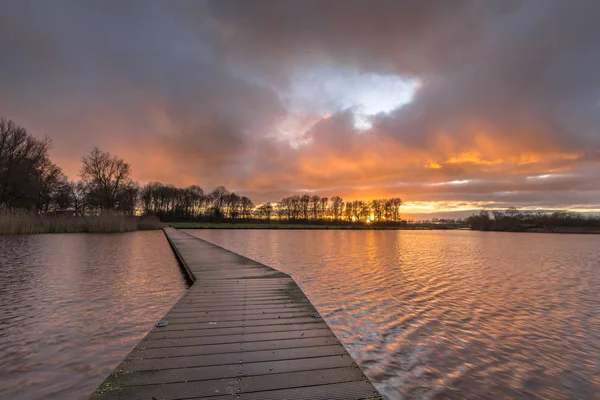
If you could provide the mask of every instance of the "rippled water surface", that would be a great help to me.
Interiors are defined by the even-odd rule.
[[[385,396],[390,399],[434,398],[547,399],[600,399],[600,236],[504,233],[460,231],[294,231],[240,230],[189,230],[192,234],[291,274],[324,316],[332,328]]]
[[[0,399],[81,399],[89,397],[91,393],[149,330],[154,322],[163,316],[185,291],[187,284],[162,231],[118,234],[69,234],[0,236]]]

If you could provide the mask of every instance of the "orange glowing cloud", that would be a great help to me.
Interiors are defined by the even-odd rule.
[[[440,169],[443,167],[438,162],[434,161],[429,161],[425,164],[425,168],[432,169]]]
[[[486,160],[480,152],[476,151],[469,151],[461,153],[455,156],[450,157],[446,162],[448,164],[459,164],[468,163],[480,165],[494,165],[503,163],[503,159]]]

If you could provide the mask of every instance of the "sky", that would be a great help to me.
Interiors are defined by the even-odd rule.
[[[221,184],[260,203],[293,194],[341,195],[346,200],[402,197],[407,212],[448,212],[482,208],[568,209],[600,212],[600,2],[575,0],[487,1],[313,0],[234,1],[0,0],[0,115],[25,127],[34,135],[53,139],[52,158],[72,178],[77,178],[81,157],[97,145],[132,164],[133,177],[141,182],[158,181],[183,186],[197,183],[206,190]]]

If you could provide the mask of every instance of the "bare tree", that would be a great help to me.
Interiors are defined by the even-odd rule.
[[[316,195],[313,195],[310,199],[310,213],[313,219],[313,220],[317,220],[319,215],[320,209],[320,196]]]
[[[370,206],[373,217],[375,222],[382,222],[384,219],[384,208],[385,200],[379,200],[375,199],[377,200],[372,200]]]
[[[292,201],[291,197],[288,197],[284,198],[279,202],[277,207],[278,211],[278,215],[280,219],[286,218],[287,220],[291,220],[293,215],[292,208]]]
[[[242,196],[240,202],[240,215],[242,219],[250,219],[252,212],[254,208],[254,204],[251,200],[251,199],[245,196]]]
[[[324,220],[327,216],[328,198],[326,197],[322,197],[320,200],[320,219]]]
[[[241,201],[241,197],[234,192],[230,192],[230,193],[226,195],[225,199],[226,211],[227,211],[226,215],[231,219],[237,219],[240,213]]]
[[[37,211],[42,212],[55,211],[60,208],[55,201],[59,192],[63,188],[68,185],[68,180],[60,168],[46,158],[40,164],[35,170],[34,174],[35,178],[33,189],[35,190],[35,205]]]
[[[50,139],[38,139],[30,135],[25,128],[17,125],[12,121],[0,117],[0,207],[33,209],[40,208],[40,176],[44,174],[42,170],[50,167],[59,168],[50,162],[48,155],[50,144]]]
[[[342,215],[343,210],[344,206],[344,203],[342,198],[338,196],[334,196],[331,200],[331,209],[333,214],[333,218],[335,221],[339,220]]]
[[[65,176],[65,181],[59,186],[57,188],[55,192],[53,201],[55,205],[55,210],[67,210],[72,209],[76,213],[77,209],[75,205],[76,200],[73,194],[73,189],[72,185],[75,185],[75,183],[67,181]]]
[[[82,167],[80,172],[80,176],[85,188],[88,206],[98,209],[101,211],[112,210],[133,213],[134,209],[135,201],[132,201],[137,193],[137,185],[130,177],[131,170],[130,165],[119,158],[97,148],[94,148],[91,153],[82,158]]]
[[[391,198],[386,200],[385,201],[383,206],[384,208],[384,217],[386,221],[393,222],[399,222],[401,221],[399,208],[402,204],[401,198]]]
[[[300,204],[302,217],[305,221],[309,219],[309,210],[310,196],[305,194],[300,197]]]
[[[270,221],[273,210],[273,205],[269,202],[268,202],[256,208],[256,214],[259,219],[262,219],[267,220],[268,223]]]
[[[345,205],[344,215],[348,222],[352,222],[353,220],[354,215],[353,206],[354,206],[353,203],[354,202],[348,201]]]
[[[203,189],[197,185],[193,185],[187,188],[191,199],[191,216],[196,217],[200,216],[202,213],[202,208],[205,203],[205,197]]]
[[[354,201],[353,208],[355,221],[359,223],[363,223],[368,222],[368,219],[370,215],[370,208],[369,203],[366,202],[361,200],[356,200],[358,201]]]
[[[209,196],[212,207],[212,212],[214,217],[220,218],[224,216],[224,208],[226,204],[226,199],[229,192],[224,186],[218,186],[211,192]]]

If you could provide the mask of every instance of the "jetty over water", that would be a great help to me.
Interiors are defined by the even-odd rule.
[[[172,247],[194,284],[165,316],[160,327],[154,327],[92,395],[92,399],[174,399],[321,400],[341,400],[378,399],[382,398],[357,365],[291,277],[276,270],[175,229],[163,229]]]

